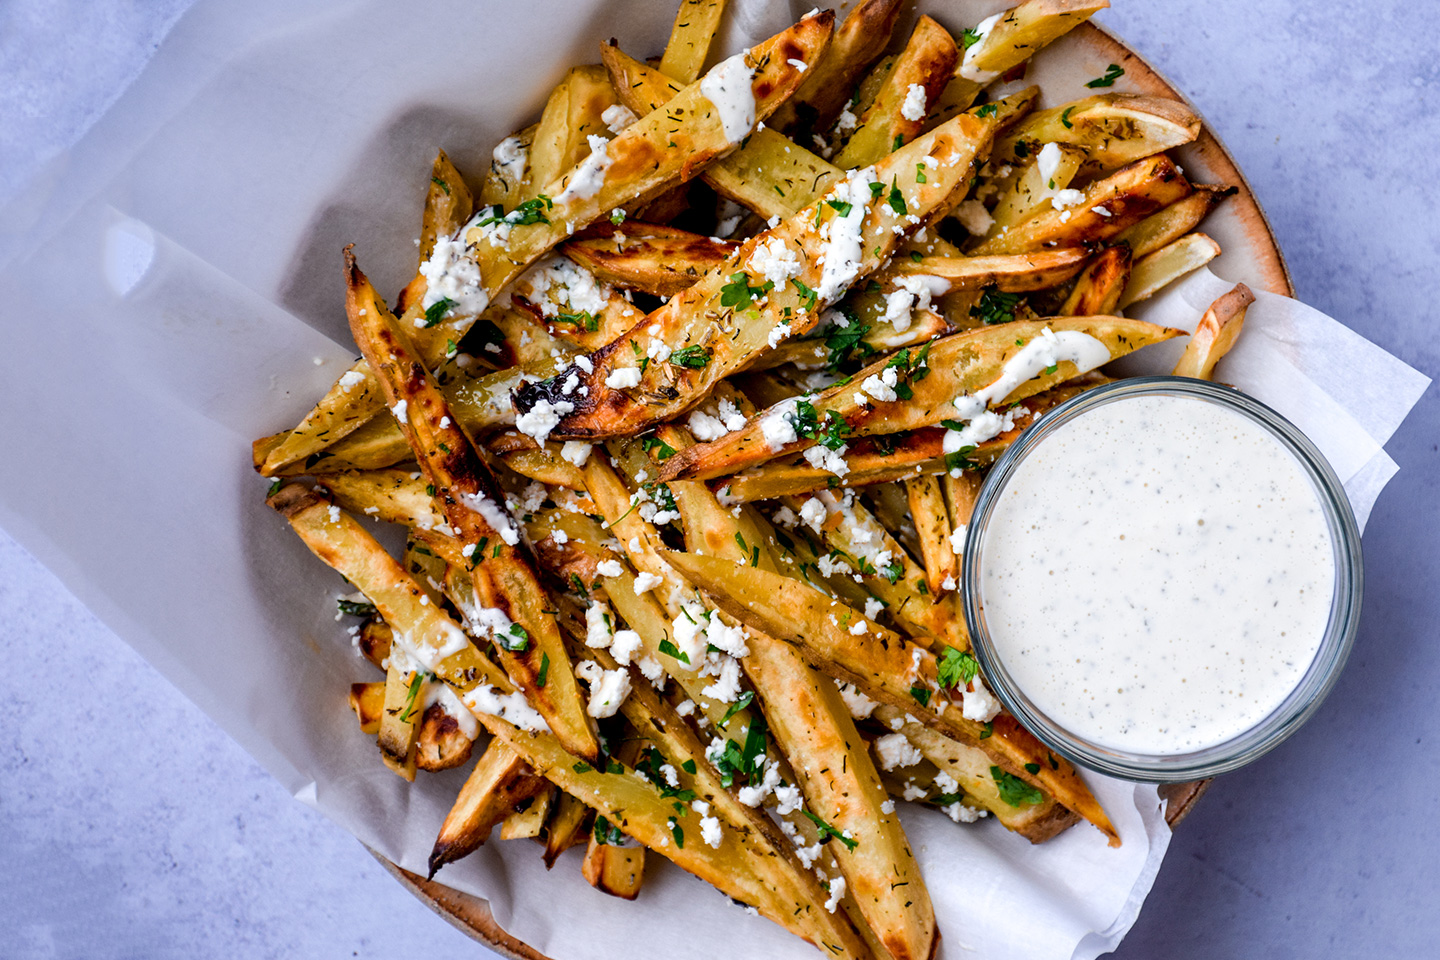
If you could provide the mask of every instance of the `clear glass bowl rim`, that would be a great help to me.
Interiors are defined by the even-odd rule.
[[[1013,716],[1051,749],[1074,763],[1111,776],[1142,782],[1183,782],[1211,777],[1246,765],[1278,746],[1312,716],[1337,682],[1357,634],[1363,587],[1363,569],[1359,530],[1341,481],[1314,443],[1278,412],[1235,388],[1212,382],[1172,376],[1135,377],[1095,387],[1048,411],[1020,435],[992,467],[977,498],[965,543],[962,588],[965,616],[975,652],[990,687]],[[1144,395],[1181,396],[1217,403],[1265,427],[1295,456],[1310,477],[1327,520],[1335,553],[1336,581],[1328,624],[1314,660],[1299,684],[1265,720],[1233,739],[1187,754],[1153,755],[1130,753],[1096,745],[1069,733],[1036,709],[1009,676],[992,645],[981,610],[980,567],[985,531],[1007,481],[1027,455],[1058,427],[1101,405]]]

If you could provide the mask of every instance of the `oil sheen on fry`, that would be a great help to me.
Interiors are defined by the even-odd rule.
[[[1137,396],[1098,406],[1064,424],[1032,450],[1011,476],[987,527],[982,575],[985,618],[997,652],[1016,685],[1056,724],[1102,748],[1149,755],[1177,755],[1222,743],[1260,724],[1297,687],[1316,655],[1327,625],[1336,575],[1330,531],[1319,499],[1302,465],[1266,428],[1212,402],[1176,396]]]

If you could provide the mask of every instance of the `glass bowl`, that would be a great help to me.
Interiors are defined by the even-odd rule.
[[[1135,781],[1180,782],[1209,777],[1241,767],[1274,748],[1309,718],[1334,686],[1352,646],[1358,626],[1363,578],[1359,531],[1341,482],[1316,446],[1292,424],[1269,407],[1230,387],[1206,381],[1175,377],[1143,377],[1119,381],[1094,388],[1050,410],[1022,433],[992,468],[978,496],[966,537],[962,586],[965,614],[975,652],[988,683],[1011,714],[1050,748],[1075,763],[1106,774]],[[1069,731],[1041,711],[1012,678],[994,644],[986,624],[981,573],[983,568],[987,527],[1007,483],[1027,456],[1063,425],[1097,407],[1143,394],[1198,399],[1221,406],[1266,429],[1298,462],[1312,484],[1328,526],[1334,555],[1335,579],[1328,620],[1319,648],[1299,683],[1269,715],[1244,732],[1222,742],[1188,752],[1159,754],[1133,753],[1097,743]]]

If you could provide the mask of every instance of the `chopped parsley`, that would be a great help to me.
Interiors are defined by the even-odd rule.
[[[485,226],[496,223],[505,223],[515,226],[521,226],[539,223],[550,223],[544,212],[552,208],[554,204],[549,197],[543,194],[519,204],[511,213],[502,216],[493,215],[479,222],[479,226]]]
[[[892,178],[892,186],[887,197],[887,202],[894,213],[898,216],[905,216],[909,212],[903,195],[898,188],[898,178]]]
[[[282,479],[274,479],[269,486],[266,494],[267,498],[274,495],[279,490],[283,483]]]
[[[455,305],[455,301],[449,298],[442,298],[425,310],[424,317],[424,324],[425,328],[435,327]]]
[[[815,311],[818,301],[818,293],[798,279],[792,278],[791,282],[796,288],[800,295],[802,303],[801,307],[807,311]]]
[[[1073,105],[1066,108],[1062,113],[1060,119],[1063,126],[1067,129],[1073,129],[1073,124],[1069,119],[1070,114],[1075,108]]]
[[[404,709],[399,720],[403,723],[410,723],[415,711],[415,702],[419,692],[425,681],[425,673],[417,672],[412,679],[408,687]]]
[[[968,685],[978,673],[979,663],[971,654],[946,646],[938,666],[938,680],[942,688],[955,689],[963,685]]]
[[[931,696],[931,690],[921,685],[917,684],[910,687],[910,693],[913,699],[922,706],[928,707]]]
[[[729,722],[736,713],[747,708],[754,701],[754,694],[750,691],[745,691],[741,695],[734,703],[730,705],[720,721],[719,725],[723,727]]]
[[[439,187],[447,195],[451,195],[451,190],[449,184],[444,180],[440,178],[432,176],[431,179],[432,184]]]
[[[660,653],[668,655],[677,660],[686,664],[690,664],[691,662],[687,654],[679,650],[673,642],[668,639],[661,639],[658,649]]]
[[[794,425],[798,435],[813,440],[831,450],[837,450],[846,444],[846,439],[853,431],[849,424],[836,411],[826,411],[823,423],[819,418],[818,414],[813,405],[807,400],[801,400],[797,403]]]
[[[611,213],[609,218],[612,223],[617,226],[624,222],[627,216],[626,211],[620,208],[615,208]]]
[[[988,103],[977,108],[976,113],[977,117],[984,118],[996,117],[998,114],[998,105],[994,103]]]
[[[728,788],[735,784],[746,785],[754,781],[764,761],[767,738],[767,729],[762,719],[752,715],[743,746],[733,740],[727,740],[718,756],[713,758],[714,765],[721,778],[722,785]]]
[[[698,344],[693,344],[673,352],[668,359],[669,364],[679,367],[693,369],[703,369],[711,359],[709,351],[703,346]]]
[[[677,820],[671,818],[668,822],[673,837],[676,843],[677,847],[683,849],[684,843],[684,834],[683,830],[679,825]]]
[[[617,827],[611,824],[609,820],[603,815],[597,815],[594,825],[593,836],[598,845],[623,846],[627,839],[625,834]]]
[[[556,322],[572,325],[578,329],[582,329],[588,332],[598,331],[599,319],[597,315],[586,311],[580,311],[573,313],[562,313],[556,316]]]
[[[376,615],[377,611],[376,607],[368,602],[359,602],[342,599],[336,602],[340,613],[353,616],[368,617]]]
[[[495,634],[496,642],[506,650],[512,652],[521,652],[529,648],[530,638],[528,633],[520,624],[512,623],[507,630]]]
[[[963,31],[961,39],[961,47],[963,52],[978,43],[983,39],[982,35],[976,30],[972,29],[967,29]]]
[[[897,373],[897,382],[894,388],[897,398],[908,401],[913,398],[913,391],[910,384],[924,379],[930,372],[927,363],[928,355],[932,345],[927,342],[912,355],[910,348],[905,348],[890,358],[884,369],[895,369]]]
[[[641,439],[642,450],[646,452],[656,451],[656,458],[663,461],[676,454],[676,450],[657,437],[653,436],[648,436]]]
[[[750,286],[748,275],[742,271],[731,275],[731,282],[722,286],[720,302],[722,306],[731,307],[737,310],[748,310],[752,308],[755,300],[762,298],[774,288],[773,282],[768,280],[759,287]]]
[[[546,685],[548,677],[548,673],[550,665],[550,661],[547,653],[542,652],[541,664],[536,679],[536,686],[543,689]]]
[[[843,217],[848,216],[853,207],[852,202],[834,199],[825,200],[826,205],[835,210],[838,216]]]
[[[634,765],[634,769],[652,783],[660,792],[662,798],[678,800],[683,803],[688,803],[696,799],[696,793],[692,790],[669,786],[662,768],[667,765],[664,756],[653,746],[647,746]]]
[[[987,325],[1009,322],[1015,320],[1015,309],[1022,298],[1020,294],[1002,292],[996,287],[992,286],[984,289],[977,303],[970,308],[970,315],[978,318]]]
[[[919,161],[916,165],[916,169],[915,182],[924,184],[928,182],[924,169],[924,163]]]
[[[1111,63],[1103,76],[1092,80],[1086,83],[1087,88],[1107,88],[1113,86],[1115,80],[1124,75],[1125,71],[1117,64]]]
[[[1015,776],[1004,771],[999,766],[991,766],[990,771],[992,778],[996,784],[1002,801],[1013,807],[1032,805],[1042,802],[1043,798],[1041,791]]]
[[[808,810],[802,809],[802,813],[814,823],[819,833],[821,842],[825,843],[832,839],[836,839],[840,841],[851,851],[855,850],[858,845],[858,841],[837,830],[825,821]]]

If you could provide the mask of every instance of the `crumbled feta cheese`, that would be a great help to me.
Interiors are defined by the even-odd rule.
[[[864,614],[867,619],[874,620],[884,608],[885,604],[878,599],[872,597],[866,599],[864,607]]]
[[[608,154],[609,142],[605,137],[589,134],[588,141],[592,151],[577,167],[569,183],[554,199],[554,203],[562,205],[581,200],[588,200],[594,197],[604,185],[606,172],[614,161]]]
[[[846,880],[842,877],[835,877],[829,881],[829,898],[823,906],[828,913],[834,914],[844,896],[846,889]]]
[[[861,385],[861,390],[876,400],[882,402],[894,402],[899,396],[894,388],[898,382],[898,375],[895,367],[887,367],[878,374],[873,374],[865,379]]]
[[[964,551],[968,528],[966,524],[957,524],[949,537],[949,541],[953,554],[958,556],[963,555]]]
[[[972,682],[974,689],[965,689],[962,694],[962,713],[965,719],[978,722],[990,722],[1000,712],[1001,706],[998,700],[985,686],[981,678],[977,675]]]
[[[599,576],[606,577],[619,577],[623,572],[623,568],[618,560],[612,558],[599,562],[596,569]]]
[[[827,200],[850,204],[844,216],[837,213],[822,225],[821,232],[825,245],[819,257],[822,264],[822,273],[816,290],[819,300],[828,304],[838,299],[858,275],[864,258],[862,235],[864,223],[873,197],[869,185],[876,182],[874,166],[870,166],[852,171],[829,192]]]
[[[584,467],[593,448],[592,444],[581,441],[567,441],[562,445],[561,454],[562,458],[577,467]]]
[[[365,378],[364,374],[354,370],[345,372],[339,379],[338,385],[347,392],[351,391],[353,387],[364,382]]]
[[[777,452],[796,440],[798,436],[795,428],[794,419],[796,400],[792,398],[778,404],[761,418],[760,423],[762,434],[771,452]]]
[[[868,719],[879,705],[877,701],[872,700],[852,685],[843,683],[838,686],[840,695],[852,717],[856,719]]]
[[[419,266],[419,272],[427,281],[426,292],[421,302],[421,307],[427,310],[444,299],[452,300],[451,315],[472,316],[481,313],[489,303],[489,296],[484,286],[478,262],[469,252],[467,244],[463,239],[437,238],[430,257]]]
[[[715,680],[701,690],[702,695],[724,703],[733,703],[739,699],[741,693],[740,682],[740,665],[733,657],[722,657],[720,661],[719,669]]]
[[[903,733],[891,733],[878,738],[873,743],[877,758],[883,770],[890,771],[900,767],[910,766],[918,763],[924,758],[919,750],[912,745]]]
[[[1067,188],[1058,191],[1051,199],[1051,204],[1054,209],[1059,210],[1077,205],[1083,202],[1085,198],[1084,193],[1079,190]]]
[[[662,578],[647,571],[642,571],[635,577],[634,582],[633,592],[637,595],[647,592],[658,586],[663,582]]]
[[[623,664],[628,664],[636,659],[635,655],[643,649],[643,642],[638,633],[632,630],[618,630],[614,634],[609,650],[617,661]]]
[[[895,809],[894,801],[888,798],[880,804],[880,811],[885,814],[893,814]]]
[[[640,385],[642,378],[642,373],[638,367],[619,367],[608,374],[604,382],[606,387],[614,389],[621,389],[630,388]]]
[[[777,803],[775,812],[781,817],[797,811],[803,806],[803,797],[798,787],[790,784],[784,784],[775,788],[774,793]]]
[[[844,453],[848,450],[848,445],[843,444],[838,448],[833,450],[818,444],[804,450],[803,455],[806,461],[816,468],[842,477],[850,472],[850,468],[844,457]]]
[[[606,108],[601,115],[601,120],[613,134],[619,134],[627,127],[639,120],[634,112],[624,105],[617,103]]]
[[[590,692],[587,709],[588,716],[601,719],[613,716],[631,692],[632,686],[628,672],[622,669],[605,670],[592,661],[578,661],[574,673],[589,684]]]
[[[746,263],[750,272],[762,276],[778,288],[783,287],[787,281],[801,273],[802,268],[796,253],[786,245],[783,239],[776,237],[758,243]]]
[[[802,503],[799,518],[813,530],[818,533],[828,517],[828,512],[823,502],[815,498],[811,498]]]
[[[971,199],[960,203],[954,212],[955,219],[973,236],[983,236],[994,226],[994,219],[981,201],[976,199]]]
[[[515,424],[517,430],[543,445],[550,433],[563,417],[574,410],[574,404],[565,401],[553,402],[541,398],[529,410],[517,416]]]
[[[913,122],[918,122],[924,119],[927,109],[927,97],[925,88],[919,84],[910,84],[904,101],[901,107],[901,116]]]

